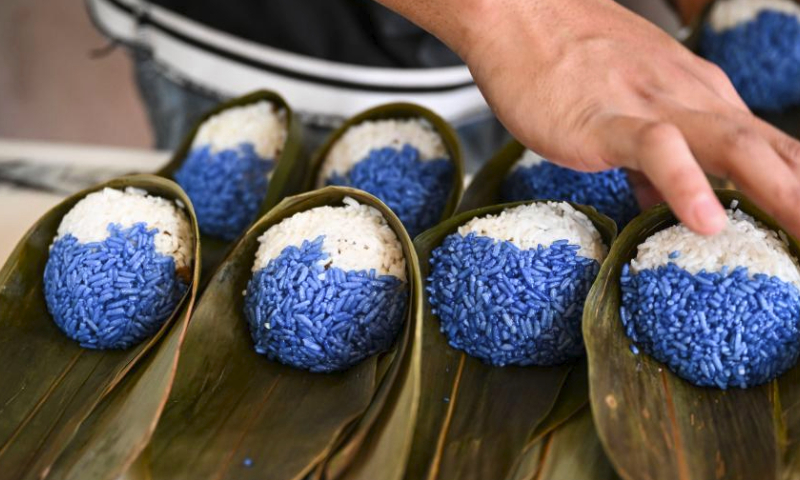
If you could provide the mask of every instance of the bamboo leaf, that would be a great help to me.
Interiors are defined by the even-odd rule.
[[[676,219],[664,204],[644,213],[629,225],[614,245],[589,295],[584,313],[584,338],[587,346],[592,409],[598,430],[609,457],[622,477],[628,479],[778,479],[781,467],[776,459],[782,457],[786,466],[797,463],[798,412],[797,366],[772,384],[744,390],[722,390],[696,387],[684,381],[647,355],[634,355],[629,349],[631,342],[625,335],[619,315],[620,297],[619,278],[622,266],[634,256],[638,245],[652,234],[676,223]],[[725,206],[738,199],[739,208],[773,229],[779,229],[778,225],[741,194],[734,191],[720,190],[716,193]],[[800,254],[797,241],[790,238],[790,248],[793,255]]]
[[[303,126],[287,102],[277,93],[266,90],[259,90],[220,104],[200,118],[175,152],[167,165],[155,174],[174,180],[175,174],[180,168],[190,152],[195,136],[204,122],[211,117],[231,108],[244,106],[262,101],[268,101],[286,111],[287,125],[287,135],[285,143],[276,162],[268,187],[267,194],[258,212],[262,216],[279,203],[283,198],[303,191],[303,170],[306,153],[302,142]],[[204,273],[202,285],[206,283],[235,242],[229,242],[202,234],[201,239],[204,250],[202,269]]]
[[[152,476],[149,469],[149,453],[146,449],[134,462],[123,474],[118,477],[118,480],[152,480]]]
[[[504,202],[501,193],[501,187],[509,171],[525,152],[525,147],[516,140],[512,140],[503,147],[490,159],[486,162],[476,174],[472,183],[468,186],[457,212],[464,212],[491,205],[495,205]]]
[[[554,406],[548,414],[540,423],[534,431],[528,443],[522,451],[511,470],[508,480],[518,480],[529,478],[539,471],[541,463],[543,445],[547,443],[547,438],[551,433],[565,424],[575,415],[588,405],[588,372],[586,362],[584,361],[577,364],[571,372],[561,390]]]
[[[359,432],[347,443],[346,447],[336,452],[323,469],[325,479],[358,479],[369,480],[379,478],[383,480],[401,480],[409,457],[420,397],[421,341],[420,335],[421,319],[421,301],[414,303],[415,319],[411,349],[404,359],[398,378],[391,390],[390,396],[386,404],[379,412],[380,416],[374,422],[373,415],[366,415],[359,423]],[[418,301],[422,299],[422,283],[418,282],[416,297]],[[374,404],[370,409],[374,412],[378,410]]]
[[[81,427],[74,439],[52,468],[47,478],[51,480],[116,479],[125,471],[130,478],[140,478],[146,470],[144,461],[139,464],[133,464],[148,444],[165,405],[174,377],[181,345],[186,332],[192,305],[187,305],[175,326],[171,328],[164,338],[130,375],[124,378],[118,387],[109,394]],[[195,285],[199,285],[199,278],[195,278]],[[135,468],[130,471],[132,463]]]
[[[330,456],[336,447],[348,445],[347,440],[363,443],[361,429],[368,429],[392,397],[393,385],[404,380],[401,373],[409,355],[419,288],[419,276],[415,252],[398,219],[374,197],[358,190],[343,188],[327,188],[287,199],[259,220],[242,238],[211,280],[189,325],[171,395],[152,442],[151,468],[155,479],[175,478],[296,479],[319,470],[321,462]],[[408,265],[412,297],[406,323],[395,350],[385,355],[373,356],[347,371],[331,374],[310,373],[269,361],[255,352],[244,317],[242,292],[251,276],[251,269],[260,234],[273,225],[296,213],[324,205],[339,205],[346,195],[379,209],[401,240]]]
[[[800,368],[796,367],[777,379],[773,386],[776,428],[778,432],[778,444],[781,452],[780,465],[780,479],[785,480],[800,480]]]
[[[378,106],[365,111],[350,118],[328,136],[324,144],[317,149],[311,157],[308,168],[305,173],[303,188],[306,192],[312,190],[316,187],[320,169],[331,148],[349,128],[362,122],[389,119],[398,119],[421,118],[427,120],[442,138],[450,159],[454,166],[453,180],[449,195],[441,219],[447,219],[455,212],[463,193],[463,181],[464,175],[463,156],[456,132],[445,120],[432,111],[421,106],[409,103],[392,103]]]
[[[46,307],[43,290],[43,271],[48,258],[49,248],[62,218],[75,204],[89,193],[107,187],[115,188],[136,187],[165,198],[179,200],[185,203],[196,235],[196,221],[189,200],[176,184],[165,179],[149,175],[136,175],[116,179],[73,195],[46,213],[24,236],[0,273],[0,361],[4,367],[0,372],[0,383],[5,386],[0,393],[0,469],[4,478],[26,479],[43,476],[66,447],[80,426],[103,398],[115,389],[120,382],[170,328],[173,323],[186,321],[196,292],[199,267],[194,268],[194,281],[173,315],[155,336],[128,350],[112,351],[86,350],[65,336],[54,323]],[[196,258],[200,259],[199,244],[196,239],[194,247]]]
[[[520,455],[535,438],[540,424],[544,433],[571,413],[556,414],[553,407],[574,367],[570,365],[555,367],[491,367],[450,347],[439,329],[439,325],[426,300],[422,320],[422,366],[420,407],[409,466],[405,478],[412,479],[456,478],[467,479],[506,478]],[[461,225],[474,217],[497,213],[516,204],[490,206],[460,214],[417,237],[415,241],[421,264],[422,279],[428,277],[431,252]],[[607,244],[612,244],[616,231],[614,223],[590,207],[574,206],[592,219]],[[563,409],[574,413],[587,401],[585,387],[581,398]],[[549,426],[542,424],[551,412],[555,413]],[[572,383],[569,391],[581,391],[580,386]]]
[[[531,453],[539,455],[537,469],[533,475],[527,478],[535,480],[615,480],[619,478],[607,458],[598,437],[592,420],[591,411],[587,406],[560,428],[543,439],[539,450]]]
[[[537,441],[562,425],[574,415],[587,405],[589,400],[588,373],[588,367],[585,360],[578,363],[574,367],[567,378],[559,393],[555,406],[539,424],[532,434],[531,441]]]

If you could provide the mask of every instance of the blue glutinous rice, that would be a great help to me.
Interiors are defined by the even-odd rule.
[[[753,109],[767,111],[781,111],[800,104],[800,20],[800,6],[792,0],[729,0],[715,2],[702,29],[699,47],[701,55],[721,68],[729,77],[746,104]]]
[[[475,218],[444,239],[442,245],[433,250],[430,262],[431,270],[427,285],[432,312],[440,319],[440,328],[451,346],[494,366],[517,365],[558,365],[584,355],[581,320],[585,299],[606,254],[606,248],[598,232],[589,218],[566,203],[548,202],[521,206],[506,210],[499,214]]]
[[[565,201],[592,206],[615,221],[620,228],[624,226],[641,212],[626,173],[623,169],[615,169],[599,172],[580,172],[551,163],[528,149],[512,168],[504,181],[501,193],[503,201],[510,202],[539,199]]]
[[[187,157],[175,175],[176,180],[191,199],[197,215],[199,227],[204,234],[230,241],[241,234],[255,219],[267,193],[270,177],[276,161],[283,149],[287,134],[286,113],[267,100],[248,105],[229,108],[205,121],[198,130]]]
[[[710,238],[692,233],[682,224],[655,233],[639,246],[636,258],[623,267],[621,278],[622,300],[620,315],[627,334],[641,350],[664,364],[682,378],[696,385],[721,388],[736,387],[745,388],[765,383],[777,377],[795,364],[800,347],[798,324],[800,320],[800,272],[797,261],[790,253],[782,235],[768,229],[740,210],[729,210],[729,226],[721,233]]]
[[[331,148],[321,167],[318,184],[354,187],[368,192],[381,199],[400,219],[412,238],[437,223],[441,219],[451,188],[455,169],[441,137],[428,122],[422,119],[393,119],[389,120],[367,121],[349,128]]]
[[[143,190],[128,188],[124,191],[107,188],[88,195],[77,203],[63,218],[50,250],[44,273],[44,290],[47,307],[57,326],[70,338],[91,349],[125,349],[137,344],[155,334],[173,313],[189,284],[193,259],[193,237],[190,225],[182,206],[162,198],[148,195]]]
[[[390,349],[403,325],[409,291],[406,280],[406,263],[401,245],[395,233],[378,210],[346,197],[342,207],[319,207],[296,214],[269,228],[259,239],[260,244],[253,268],[254,273],[245,291],[245,314],[257,352],[286,365],[315,372],[330,372],[344,370],[373,355]]]

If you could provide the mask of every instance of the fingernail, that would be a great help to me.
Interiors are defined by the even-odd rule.
[[[728,220],[727,215],[719,202],[715,196],[703,195],[694,201],[693,211],[697,224],[703,231],[702,233],[709,235],[717,233],[726,227]]]

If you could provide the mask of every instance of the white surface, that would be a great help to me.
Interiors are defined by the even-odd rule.
[[[388,120],[368,121],[350,127],[331,148],[320,170],[317,184],[321,187],[335,172],[341,175],[346,174],[354,165],[367,157],[372,150],[392,147],[399,150],[407,143],[419,151],[420,160],[427,161],[449,157],[446,148],[440,135],[429,122],[423,119],[386,119]]]
[[[55,241],[67,235],[72,235],[81,243],[101,242],[110,236],[109,225],[117,224],[124,228],[129,228],[138,223],[145,223],[148,230],[158,229],[153,241],[156,250],[159,254],[172,256],[178,269],[190,266],[193,259],[191,227],[185,211],[173,202],[160,197],[149,195],[144,190],[128,187],[124,191],[108,188],[89,194],[81,200],[62,218]]]
[[[697,235],[681,224],[670,227],[654,234],[638,247],[637,257],[631,262],[631,268],[634,273],[644,269],[652,269],[672,263],[694,274],[704,270],[708,272],[719,272],[725,265],[731,269],[741,266],[747,268],[750,275],[761,273],[777,277],[786,282],[791,282],[800,288],[800,272],[796,259],[790,255],[788,248],[776,232],[768,229],[740,210],[728,210],[729,222],[725,230],[719,234],[710,237]],[[681,254],[676,258],[670,259],[669,254],[676,251]]]
[[[517,162],[513,166],[509,173],[523,167],[529,167],[537,165],[548,161],[538,154],[530,150],[526,150]]]
[[[67,144],[0,139],[0,166],[5,162],[25,162],[38,170],[45,169],[101,169],[105,172],[115,172],[120,175],[130,172],[153,172],[162,167],[169,159],[169,154],[164,152]],[[0,265],[4,264],[7,258],[25,232],[46,212],[64,199],[65,195],[39,191],[12,186],[0,181],[0,224]]]
[[[792,0],[723,0],[715,3],[709,15],[709,24],[715,31],[720,32],[734,28],[744,23],[755,20],[760,13],[766,10],[793,15],[800,19],[800,6]]]
[[[164,166],[169,160],[169,152],[75,144],[52,142],[44,142],[4,139],[0,138],[0,160],[10,160],[23,159],[38,164],[69,166],[80,168],[113,168],[122,171],[154,172]]]
[[[520,206],[505,210],[498,215],[491,215],[475,218],[460,227],[458,233],[463,236],[473,232],[478,235],[512,243],[522,250],[534,249],[541,245],[545,247],[552,245],[556,240],[567,240],[571,244],[580,246],[578,254],[584,257],[594,259],[601,263],[607,254],[607,250],[599,233],[589,218],[565,202],[547,202]]]
[[[350,198],[345,198],[343,207],[319,207],[295,214],[269,229],[258,238],[260,243],[253,268],[254,273],[267,266],[270,260],[277,257],[288,246],[300,247],[304,241],[312,241],[324,234],[322,250],[329,256],[323,263],[346,271],[353,270],[359,271],[375,269],[378,275],[392,275],[405,282],[406,276],[405,269],[406,265],[401,245],[394,231],[389,227],[381,213],[375,208],[361,204]]]
[[[3,265],[19,240],[32,225],[47,211],[63,200],[62,196],[47,193],[18,190],[0,186],[0,201],[4,207],[0,209],[0,225],[3,229],[0,233],[0,265]]]
[[[282,110],[277,110],[273,103],[266,101],[261,101],[248,105],[226,109],[220,113],[209,118],[203,123],[193,141],[193,148],[209,146],[212,152],[218,152],[224,150],[238,150],[242,144],[251,144],[261,159],[275,160],[283,149],[287,135],[286,112]]]

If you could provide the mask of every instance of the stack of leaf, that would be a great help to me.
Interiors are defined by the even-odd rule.
[[[0,272],[0,351],[4,367],[0,375],[4,387],[2,397],[3,412],[0,417],[0,469],[3,478],[90,478],[95,473],[109,475],[120,474],[132,458],[107,462],[106,455],[135,457],[146,439],[170,386],[181,337],[187,326],[198,289],[200,272],[200,248],[196,221],[190,201],[177,185],[162,178],[146,175],[138,175],[116,179],[73,195],[46,213],[24,236]],[[122,350],[91,350],[83,348],[60,331],[47,309],[44,294],[44,271],[49,249],[63,216],[87,194],[107,188],[119,189],[134,187],[186,206],[194,239],[190,248],[196,262],[189,278],[188,289],[172,315],[154,335],[135,346]],[[124,435],[109,435],[105,425],[89,457],[74,452],[83,437],[78,431],[90,416],[106,409],[109,414],[103,419],[118,420],[117,412],[127,416],[131,411],[113,411],[119,404],[107,407],[111,399],[125,398],[124,408],[134,407],[136,418],[146,418],[146,423],[116,423],[117,428],[124,425]],[[145,368],[155,368],[157,372],[147,384],[122,381],[140,373]]]
[[[610,249],[586,302],[582,323],[588,358],[556,366],[490,366],[449,345],[424,289],[434,251],[465,222],[519,205],[498,205],[498,188],[523,149],[516,142],[505,147],[484,169],[467,193],[462,209],[480,207],[450,218],[460,197],[460,156],[453,132],[441,119],[418,107],[391,104],[350,119],[318,153],[305,178],[292,165],[298,149],[275,169],[263,208],[274,206],[237,241],[212,278],[193,312],[201,268],[194,268],[191,286],[175,313],[154,337],[126,351],[85,351],[58,330],[46,308],[42,279],[50,245],[63,215],[90,191],[132,186],[187,205],[195,235],[194,257],[200,263],[200,245],[217,245],[199,234],[190,201],[177,185],[163,178],[142,175],[121,178],[72,196],[40,219],[21,241],[0,274],[0,356],[4,361],[0,424],[0,477],[66,479],[164,478],[385,479],[610,479],[800,478],[800,414],[800,367],[796,366],[767,385],[726,391],[692,386],[647,355],[633,353],[620,316],[620,274],[644,239],[677,221],[664,205],[651,209],[630,223],[618,240],[613,222],[587,206],[573,205],[589,219]],[[379,210],[399,240],[406,261],[409,298],[402,331],[393,347],[343,371],[322,375],[292,368],[256,354],[245,317],[244,296],[261,233],[291,216],[317,207],[341,205],[347,197]],[[348,127],[368,119],[424,117],[439,131],[457,170],[440,224],[411,241],[399,219],[378,199],[360,190],[332,187],[281,200],[282,195],[312,185],[327,150]],[[722,203],[738,202],[739,208],[775,231],[780,227],[738,192],[717,191]],[[163,174],[172,175],[191,144],[191,136]],[[278,96],[261,92],[229,104],[236,105]],[[800,256],[800,243],[787,238],[792,255]]]
[[[308,477],[365,478],[366,473],[387,469],[386,458],[399,469],[406,461],[419,398],[419,349],[414,349],[420,303],[421,286],[416,253],[398,218],[374,197],[356,189],[328,188],[286,199],[264,216],[240,239],[209,282],[189,327],[166,409],[156,429],[143,466],[156,478],[267,478],[284,479]],[[386,353],[371,356],[349,369],[329,374],[313,373],[268,360],[255,352],[245,316],[243,291],[251,277],[259,235],[283,220],[316,207],[341,205],[346,196],[380,211],[400,240],[407,263],[407,280],[411,291],[402,331],[394,347]]]
[[[42,270],[59,218],[87,192],[72,197],[41,219],[21,243],[2,275],[3,321],[14,328],[5,329],[7,364],[32,353],[37,359],[35,370],[7,369],[8,406],[18,405],[18,412],[2,416],[7,431],[0,452],[0,467],[14,478],[115,478],[124,473],[134,478],[154,474],[157,478],[184,477],[195,472],[199,478],[217,473],[235,478],[262,478],[267,470],[273,479],[310,475],[316,478],[377,478],[387,470],[402,475],[410,450],[419,399],[420,344],[418,340],[422,290],[415,251],[400,222],[378,199],[356,189],[330,188],[291,198],[271,209],[237,243],[211,281],[189,329],[191,309],[200,281],[200,268],[195,268],[190,300],[185,298],[179,321],[170,320],[153,339],[127,352],[85,352],[63,337],[53,325],[41,295]],[[269,361],[255,353],[244,319],[242,292],[247,281],[259,233],[292,214],[319,206],[340,204],[345,196],[380,210],[400,239],[408,264],[409,300],[401,337],[389,352],[373,356],[347,371],[325,375],[301,371]],[[202,122],[227,109],[266,100],[284,107],[289,128],[286,145],[269,180],[269,189],[261,211],[269,209],[288,193],[302,189],[303,179],[298,172],[298,125],[282,99],[271,92],[258,92],[219,106],[201,121],[160,175],[170,177],[179,169]],[[442,218],[450,217],[461,196],[461,156],[454,132],[442,119],[419,107],[402,104],[383,107],[375,115],[426,117],[442,136],[455,169]],[[135,175],[95,188],[136,186],[191,206],[190,199],[172,182],[156,177]],[[192,224],[195,231],[195,257],[200,263],[199,244],[211,252],[210,269],[228,249],[224,243],[199,234],[192,209]],[[41,340],[40,327],[49,334]]]

